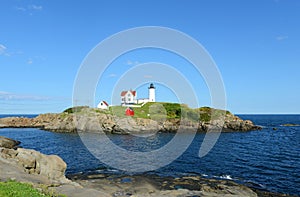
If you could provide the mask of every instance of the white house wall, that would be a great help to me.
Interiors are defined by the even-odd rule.
[[[121,102],[122,104],[127,103],[137,103],[136,96],[137,94],[134,96],[131,91],[128,91],[125,95],[121,97]]]

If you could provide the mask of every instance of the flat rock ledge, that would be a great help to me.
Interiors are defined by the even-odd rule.
[[[234,197],[257,197],[257,194],[249,188],[245,186],[237,184],[233,182],[204,179],[196,176],[176,178],[169,177],[145,176],[138,175],[130,176],[121,176],[117,177],[99,174],[97,175],[90,175],[83,177],[74,176],[71,178],[88,188],[100,188],[105,191],[109,191],[110,196],[131,197],[155,197],[159,196],[168,197],[185,197],[190,196],[213,197],[211,196],[219,197],[223,196]]]
[[[154,175],[119,175],[97,174],[78,174],[76,175],[69,175],[69,178],[81,184],[86,188],[95,189],[100,189],[107,192],[109,196],[118,197],[184,197],[293,197],[289,195],[273,193],[252,188],[234,182],[230,180],[223,180],[209,179],[198,176],[168,177],[161,177]]]

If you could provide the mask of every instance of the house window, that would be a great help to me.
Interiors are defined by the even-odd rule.
[[[128,101],[131,101],[130,97],[129,99],[128,97]]]
[[[126,95],[129,97],[130,97],[130,94]]]

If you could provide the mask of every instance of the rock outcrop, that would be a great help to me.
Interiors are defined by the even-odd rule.
[[[14,149],[16,145],[20,144],[20,142],[11,139],[0,137],[0,160],[4,161],[10,165],[14,165],[18,166],[23,169],[24,173],[30,174],[39,175],[46,178],[52,183],[66,183],[70,181],[65,177],[65,171],[67,167],[66,163],[59,157],[55,155],[45,155],[41,153],[34,150],[20,148]]]
[[[107,193],[94,189],[84,188],[79,184],[70,180],[65,177],[65,171],[67,166],[65,162],[59,157],[55,155],[45,155],[41,153],[34,150],[24,149],[22,148],[12,149],[17,147],[11,145],[17,145],[21,142],[0,136],[0,181],[7,181],[12,180],[29,183],[33,185],[41,190],[45,190],[47,188],[48,192],[46,193],[50,193],[54,196],[61,196],[60,193],[66,196],[79,197],[85,196],[94,197],[108,197]]]
[[[0,136],[0,147],[11,149],[19,147],[17,146],[22,142],[18,141],[4,137]]]
[[[147,133],[156,131],[165,132],[176,132],[180,127],[183,131],[188,130],[196,130],[200,132],[204,132],[213,131],[217,129],[225,131],[244,131],[257,130],[261,129],[260,127],[255,125],[249,120],[243,120],[233,114],[227,113],[223,117],[207,121],[199,121],[199,122],[186,119],[165,119],[161,120],[157,119],[155,120],[148,118],[119,117],[112,114],[97,111],[87,108],[79,113],[66,113],[66,112],[58,114],[41,114],[35,118],[13,117],[4,118],[0,119],[0,128],[10,127],[19,128],[30,127],[43,129],[58,132],[74,132],[79,131],[100,132],[120,134],[139,133]]]

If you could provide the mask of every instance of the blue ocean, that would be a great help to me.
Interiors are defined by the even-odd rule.
[[[230,179],[237,182],[261,189],[274,192],[300,195],[300,126],[283,126],[286,124],[291,124],[300,125],[300,115],[237,115],[241,118],[251,120],[256,124],[264,128],[259,131],[222,133],[216,144],[210,152],[204,158],[199,158],[198,153],[205,134],[201,133],[197,133],[192,143],[183,155],[170,164],[155,171],[144,173],[150,175],[154,174],[162,177],[169,176],[199,175],[203,177],[221,179]],[[46,154],[56,154],[62,157],[68,165],[67,174],[72,174],[81,172],[119,174],[125,173],[108,167],[95,158],[85,147],[77,134],[63,133],[55,133],[38,129],[13,129],[7,128],[5,129],[0,129],[0,135],[22,141],[22,147],[27,148],[34,149]],[[170,141],[174,135],[170,133],[158,133],[154,139],[142,138],[119,135],[113,135],[109,136],[114,143],[125,148],[138,151],[144,151],[150,148],[158,148],[164,145]],[[33,117],[36,115],[22,115],[25,116]],[[0,115],[0,117],[5,117],[10,115]],[[86,134],[93,138],[93,134]],[[129,139],[131,143],[126,143]]]

